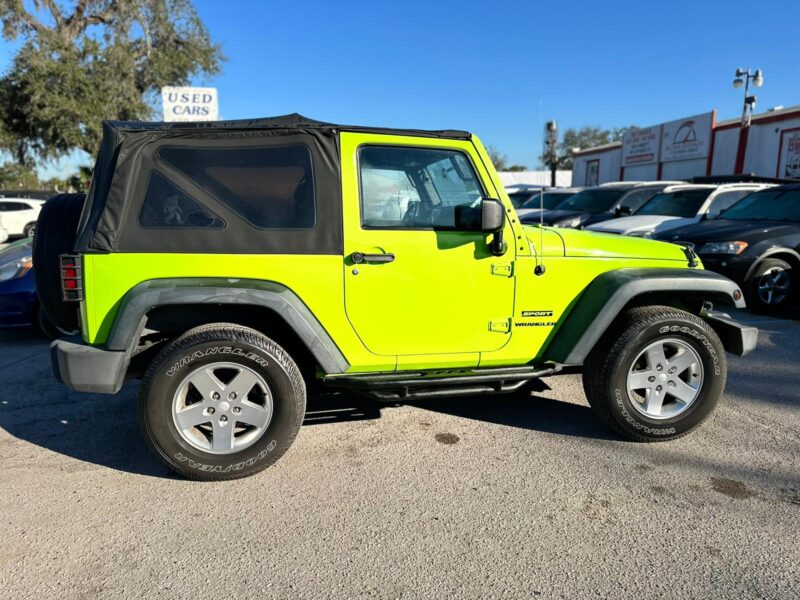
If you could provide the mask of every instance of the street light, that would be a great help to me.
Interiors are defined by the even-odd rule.
[[[738,89],[744,86],[744,101],[740,132],[734,169],[735,174],[742,173],[744,169],[745,157],[747,147],[747,143],[752,114],[756,104],[756,96],[749,94],[750,83],[759,88],[763,85],[764,79],[761,69],[757,69],[752,73],[749,67],[747,70],[737,68],[733,82],[733,88]]]
[[[757,69],[753,73],[749,68],[745,70],[738,67],[735,74],[735,78],[733,81],[733,88],[738,89],[744,86],[744,102],[742,118],[742,128],[750,127],[752,113],[757,99],[755,95],[749,95],[749,88],[751,81],[754,86],[758,88],[762,87],[764,81],[762,69]]]

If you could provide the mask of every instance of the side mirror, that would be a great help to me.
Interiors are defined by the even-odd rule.
[[[623,215],[631,215],[632,211],[630,207],[623,205],[618,207],[615,210],[615,215],[616,217],[620,217]]]
[[[485,233],[492,233],[493,237],[489,245],[490,251],[494,256],[500,256],[504,255],[507,249],[507,244],[503,239],[503,231],[506,216],[504,207],[502,203],[495,199],[483,199],[481,205],[481,230]]]
[[[494,199],[482,199],[479,206],[455,206],[455,226],[457,230],[464,231],[471,231],[487,233],[494,233],[503,229],[505,221],[505,212],[502,203]]]
[[[505,211],[502,203],[495,199],[483,199],[481,203],[481,231],[485,233],[497,233],[503,229],[505,222]]]
[[[466,231],[476,231],[493,234],[490,244],[490,250],[493,255],[498,256],[504,255],[507,249],[507,244],[503,239],[503,231],[506,217],[504,205],[496,199],[484,198],[478,207],[464,206],[455,206],[455,224],[457,230]]]

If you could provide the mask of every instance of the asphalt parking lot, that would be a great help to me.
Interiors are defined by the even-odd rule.
[[[135,382],[115,396],[73,394],[52,380],[45,341],[23,330],[0,332],[0,456],[0,503],[3,537],[0,547],[0,595],[4,598],[175,597],[422,598],[535,598],[622,597],[788,598],[800,595],[800,373],[800,321],[744,316],[762,327],[759,350],[749,358],[732,358],[728,387],[721,407],[702,429],[677,442],[653,445],[630,444],[610,434],[590,415],[577,374],[548,379],[530,396],[464,398],[388,406],[344,395],[314,399],[296,444],[276,466],[250,479],[218,484],[188,482],[173,477],[145,448],[138,431]]]

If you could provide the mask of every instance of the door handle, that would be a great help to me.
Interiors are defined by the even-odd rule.
[[[377,254],[366,254],[359,252],[353,252],[350,257],[354,264],[369,263],[389,263],[395,261],[395,256],[393,253]]]

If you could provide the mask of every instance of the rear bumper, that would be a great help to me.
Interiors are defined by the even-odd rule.
[[[58,339],[51,344],[51,358],[54,375],[62,383],[73,391],[114,394],[122,387],[130,360],[128,354],[123,351],[112,351],[83,344],[64,339]]]
[[[701,314],[701,317],[711,326],[720,338],[726,351],[730,352],[739,356],[743,356],[753,351],[757,347],[758,331],[756,327],[744,325],[736,321],[726,314],[712,311]]]

